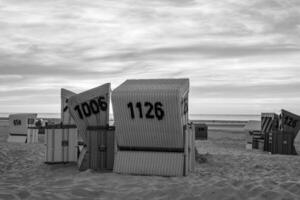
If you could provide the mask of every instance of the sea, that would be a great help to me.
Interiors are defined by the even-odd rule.
[[[213,121],[243,121],[256,120],[260,120],[260,115],[250,114],[190,114],[189,117],[190,120],[194,120]],[[38,113],[38,118],[60,118],[60,113]],[[9,113],[0,113],[0,119],[3,118],[7,118],[9,115]],[[111,114],[110,119],[111,120],[113,120],[113,116]]]

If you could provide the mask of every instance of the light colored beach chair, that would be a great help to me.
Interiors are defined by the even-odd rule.
[[[88,168],[94,168],[95,165],[90,164],[95,162],[91,159],[97,158],[90,154],[95,152],[90,149],[95,147],[88,148],[89,140],[91,132],[88,131],[88,127],[91,126],[108,127],[109,123],[109,115],[110,91],[111,93],[110,83],[108,83],[89,90],[75,95],[71,96],[68,101],[68,106],[70,113],[74,120],[79,131],[79,135],[83,141],[84,147],[80,154],[78,162],[78,166],[80,170],[84,170]],[[105,130],[99,130],[98,133],[105,132]],[[93,145],[97,145],[95,142]]]
[[[248,121],[246,125],[244,127],[245,136],[246,140],[246,149],[252,149],[253,137],[253,135],[261,135],[261,122],[259,121],[253,120],[249,120],[251,121]]]
[[[69,90],[62,88],[61,91],[61,119],[59,124],[55,124],[46,126],[45,131],[45,142],[46,150],[45,159],[45,163],[51,164],[58,163],[77,162],[78,158],[78,149],[79,151],[78,142],[78,131],[73,118],[72,117],[69,112],[68,103],[68,99],[72,96],[76,94]]]
[[[45,159],[45,163],[52,164],[58,163],[77,162],[78,152],[78,144],[77,135],[78,135],[76,126],[74,125],[67,125],[59,124],[57,125],[50,125],[45,128],[45,142],[46,150]]]
[[[194,143],[195,137],[191,132],[188,126],[188,103],[189,83],[189,79],[154,79],[150,80],[127,80],[113,91],[112,96],[112,102],[114,110],[114,117],[116,129],[117,152],[114,164],[114,172],[121,173],[144,175],[179,176],[186,175],[191,172],[194,164],[194,147],[190,147]]]
[[[27,143],[28,129],[30,127],[35,127],[35,125],[34,123],[37,116],[37,114],[35,113],[19,113],[17,114],[10,114],[9,117],[9,136],[7,140],[9,142]],[[28,141],[31,141],[31,138],[29,138]]]

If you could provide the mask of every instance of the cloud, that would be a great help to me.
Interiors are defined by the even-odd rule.
[[[106,82],[112,82],[113,88],[126,79],[135,78],[173,78],[188,77],[191,81],[191,97],[196,99],[190,102],[196,113],[201,113],[206,108],[205,112],[217,112],[211,102],[226,101],[226,109],[219,105],[220,112],[249,112],[247,98],[257,105],[255,112],[264,107],[272,109],[288,104],[282,103],[285,98],[291,104],[296,105],[294,100],[300,96],[296,88],[299,88],[300,64],[300,20],[300,3],[295,0],[290,1],[272,0],[239,1],[229,0],[224,1],[192,0],[187,1],[159,0],[139,2],[131,0],[117,1],[97,1],[89,2],[81,0],[72,1],[68,0],[59,1],[31,0],[25,2],[20,0],[2,0],[0,4],[0,95],[2,104],[0,110],[17,111],[22,108],[22,104],[26,102],[24,109],[37,109],[40,104],[44,111],[59,110],[59,88],[64,87],[79,92]],[[270,107],[265,106],[268,98],[277,98]],[[200,107],[196,101],[203,103]]]
[[[192,92],[198,97],[211,98],[215,97],[216,98],[248,98],[253,99],[268,98],[272,97],[273,98],[285,98],[283,97],[295,98],[300,97],[300,91],[297,89],[300,88],[300,82],[285,84],[283,84],[278,81],[278,83],[259,85],[228,85],[206,86],[199,86],[191,88]]]
[[[89,58],[86,60],[116,60],[121,61],[134,60],[138,60],[167,59],[184,59],[209,57],[210,58],[237,58],[253,56],[273,55],[273,56],[285,54],[296,53],[300,53],[300,47],[291,45],[273,45],[263,44],[252,46],[242,46],[223,44],[216,45],[216,44],[211,45],[199,44],[200,45],[164,47],[151,49],[139,50],[132,50],[119,53],[113,53],[110,55],[99,57]]]

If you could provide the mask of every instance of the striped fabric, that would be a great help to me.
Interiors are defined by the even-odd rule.
[[[113,169],[114,157],[114,150],[115,152],[114,145],[115,142],[114,137],[114,130],[109,130],[99,129],[89,130],[88,128],[87,135],[88,141],[87,145],[87,149],[89,157],[89,168],[97,170],[111,170]]]
[[[188,103],[189,79],[156,79],[154,80],[127,80],[112,92],[112,102],[114,110],[114,117],[116,129],[116,134],[118,146],[149,147],[157,147],[180,148],[184,148],[183,127],[188,123],[188,118],[187,107]],[[163,118],[159,119],[155,116],[155,107],[151,111],[149,106],[143,106],[147,103],[154,105],[159,102],[164,113]],[[142,107],[142,112],[136,107],[137,103],[141,103]],[[148,111],[153,117],[148,119],[146,116]],[[132,103],[134,112],[127,106]],[[132,117],[132,113],[134,113],[134,118]],[[186,108],[186,114],[184,112]]]
[[[275,113],[262,113],[261,116],[261,130],[263,134],[268,133],[272,130],[277,130],[278,126],[278,115]]]
[[[38,135],[39,129],[37,128],[28,128],[27,131],[27,143],[38,143]]]
[[[77,141],[77,129],[75,128],[46,128],[45,131],[45,143],[46,147],[45,160],[46,163],[75,162],[77,161],[77,150],[78,146]]]
[[[169,153],[155,152],[131,151],[119,151],[117,154],[115,159],[114,172],[119,173],[145,175],[171,176],[181,176],[185,175],[184,172],[184,153],[177,153],[167,152]]]
[[[278,129],[278,122],[279,118],[277,114],[275,113],[262,113],[261,116],[261,128],[262,134],[264,138],[264,151],[272,152],[272,132],[277,131]]]

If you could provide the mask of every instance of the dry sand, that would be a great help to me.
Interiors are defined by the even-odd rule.
[[[258,151],[248,151],[244,149],[244,133],[226,131],[209,131],[209,139],[205,141],[197,141],[196,145],[199,152],[204,155],[199,157],[195,172],[186,177],[161,177],[120,175],[112,173],[101,173],[89,170],[84,172],[78,172],[75,164],[44,165],[44,144],[22,144],[6,143],[6,136],[0,135],[0,199],[213,199],[217,200],[224,199],[232,200],[237,199],[300,199],[300,156],[271,155]]]

